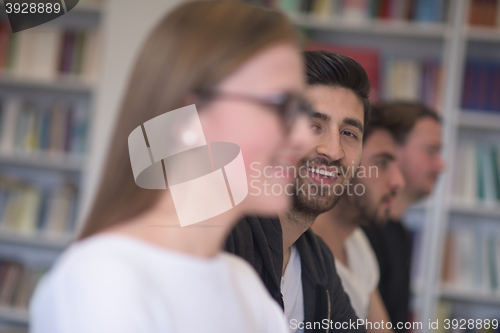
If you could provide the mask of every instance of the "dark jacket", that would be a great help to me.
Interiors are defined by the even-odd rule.
[[[348,298],[342,287],[341,282],[336,270],[332,253],[324,242],[309,229],[295,242],[301,261],[302,279],[304,306],[304,324],[311,323],[322,323],[326,318],[330,324],[328,328],[322,327],[318,324],[315,329],[305,329],[305,332],[328,332],[336,331],[334,322],[345,323],[355,323],[357,318]],[[280,291],[283,261],[283,241],[281,225],[278,218],[266,218],[248,217],[241,220],[232,232],[227,241],[226,250],[247,260],[257,271],[271,295],[283,308],[283,297]],[[357,329],[352,327],[341,331],[356,332],[365,332],[364,328]]]
[[[376,255],[380,271],[379,291],[393,325],[394,331],[402,333],[406,331],[405,329],[397,329],[397,323],[402,322],[407,322],[409,318],[410,286],[410,276],[412,241],[411,235],[401,222],[388,221],[388,224],[382,227],[374,226],[362,227],[369,240]]]

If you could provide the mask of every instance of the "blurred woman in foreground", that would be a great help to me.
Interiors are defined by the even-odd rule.
[[[276,173],[264,168],[270,166],[277,171],[295,163],[309,147],[309,133],[306,108],[300,96],[304,87],[303,66],[294,29],[282,14],[236,1],[197,1],[183,4],[165,17],[148,38],[137,61],[118,118],[98,192],[79,239],[62,256],[48,275],[38,287],[31,305],[31,331],[35,333],[188,332],[268,332],[276,333],[288,331],[280,308],[270,297],[257,275],[248,264],[232,255],[221,253],[222,246],[234,223],[244,214],[273,214],[288,208],[289,198],[278,187],[284,188],[291,180],[285,177],[265,177]],[[169,189],[163,191],[142,189],[135,184],[127,143],[129,135],[142,124],[165,113],[195,103],[206,142],[229,142],[240,146],[248,179],[264,190],[264,180],[280,195],[251,193],[239,204],[219,215],[193,225],[182,227]]]

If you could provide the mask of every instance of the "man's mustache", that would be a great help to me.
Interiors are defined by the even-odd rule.
[[[390,193],[385,195],[385,197],[384,195],[381,201],[382,201],[382,202],[392,197],[392,198],[395,197],[396,197],[397,193],[397,191],[396,190],[392,190],[391,192],[390,190]]]
[[[309,165],[309,166],[322,165],[329,167],[333,166],[339,169],[344,168],[346,168],[337,160],[333,161],[327,160],[329,159],[318,157],[320,158],[310,159],[301,159],[299,163],[300,166]]]

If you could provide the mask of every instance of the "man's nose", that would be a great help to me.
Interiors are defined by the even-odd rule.
[[[316,152],[317,154],[326,158],[332,161],[341,160],[345,155],[341,142],[340,135],[337,130],[336,132],[329,135],[325,135],[318,143],[316,147]]]
[[[391,170],[391,180],[390,184],[391,190],[398,191],[405,187],[406,183],[405,179],[401,170],[398,164],[399,163],[393,163],[393,170]]]
[[[442,157],[443,156],[439,155],[436,167],[436,171],[439,172],[440,172],[446,169],[446,163]]]

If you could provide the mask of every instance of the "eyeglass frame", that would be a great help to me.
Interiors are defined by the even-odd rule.
[[[245,101],[254,103],[269,107],[275,108],[286,133],[290,133],[291,130],[295,122],[299,115],[304,114],[309,117],[313,114],[313,110],[309,102],[303,97],[297,94],[289,93],[280,93],[273,96],[257,96],[234,92],[229,92],[211,89],[201,89],[196,91],[196,93],[202,105],[211,101],[212,100],[220,98]],[[298,102],[298,105],[291,110],[289,106],[294,100]]]

